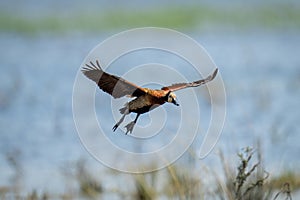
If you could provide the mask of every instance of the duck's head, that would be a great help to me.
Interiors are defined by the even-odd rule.
[[[175,104],[176,106],[180,106],[179,105],[176,100],[176,96],[175,93],[171,92],[170,91],[167,95],[167,102]]]

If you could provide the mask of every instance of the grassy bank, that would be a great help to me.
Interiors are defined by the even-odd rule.
[[[0,18],[0,30],[6,32],[14,32],[26,34],[33,34],[42,32],[59,33],[63,33],[72,31],[89,32],[97,32],[121,29],[125,29],[148,26],[153,26],[171,28],[181,30],[185,29],[192,30],[197,30],[202,28],[213,27],[244,29],[259,27],[274,29],[291,28],[300,28],[300,9],[297,7],[286,6],[238,7],[233,8],[229,7],[225,8],[205,6],[184,6],[182,7],[174,6],[169,7],[153,8],[145,8],[138,10],[132,10],[128,8],[123,9],[119,8],[98,11],[100,10],[78,11],[69,12],[68,14],[59,12],[49,12],[37,14],[34,17],[27,13],[17,13],[5,11],[1,11]]]
[[[192,155],[185,155],[192,157],[193,161],[189,163],[182,164],[176,163],[162,170],[150,173],[140,174],[132,174],[120,173],[111,169],[107,169],[106,173],[113,182],[107,184],[103,179],[103,175],[91,170],[85,161],[81,159],[71,165],[67,165],[61,169],[61,173],[65,178],[65,183],[61,183],[62,187],[65,192],[61,194],[56,194],[45,191],[40,191],[34,190],[26,194],[21,192],[22,174],[18,154],[7,154],[8,163],[11,165],[15,172],[12,176],[13,184],[0,187],[0,197],[4,199],[11,197],[30,200],[37,199],[109,199],[113,197],[119,199],[206,199],[225,199],[232,200],[255,199],[291,199],[294,194],[300,190],[300,174],[290,171],[277,174],[272,174],[268,172],[263,165],[262,155],[259,149],[255,150],[248,147],[241,150],[237,155],[237,162],[233,162],[224,156],[222,152],[219,153],[220,165],[223,170],[217,172],[213,170],[212,166],[201,165],[196,168],[194,164],[200,161]]]

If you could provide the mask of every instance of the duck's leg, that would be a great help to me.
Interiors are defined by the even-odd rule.
[[[122,118],[119,120],[119,123],[118,121],[112,129],[113,131],[117,131],[116,130],[120,124],[124,121],[124,119],[127,114],[128,113],[123,114]]]
[[[132,133],[135,123],[136,124],[138,117],[139,119],[140,113],[138,113],[134,121],[131,122],[124,127],[127,129],[127,130],[125,134],[127,135],[129,133],[127,132]]]

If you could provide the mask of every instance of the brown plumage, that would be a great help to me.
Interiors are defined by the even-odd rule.
[[[107,73],[102,70],[97,59],[96,62],[96,66],[92,61],[90,64],[86,64],[86,67],[83,67],[82,71],[85,76],[97,83],[100,89],[116,98],[119,98],[125,96],[132,97],[130,98],[137,97],[129,102],[125,104],[123,108],[120,109],[120,113],[124,115],[122,117],[116,125],[112,128],[114,132],[123,121],[126,115],[132,112],[137,114],[135,120],[125,126],[127,130],[126,135],[128,132],[132,133],[133,128],[138,119],[141,114],[148,112],[153,109],[167,102],[172,103],[178,106],[180,105],[176,101],[176,95],[172,92],[179,90],[190,87],[197,87],[206,83],[214,79],[217,74],[218,70],[217,68],[211,75],[204,79],[189,83],[179,83],[164,87],[160,89],[156,90],[145,88],[140,87],[120,77],[113,75]]]

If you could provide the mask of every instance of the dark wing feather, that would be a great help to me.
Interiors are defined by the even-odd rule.
[[[119,98],[127,95],[129,96],[133,96],[138,97],[146,93],[144,89],[117,76],[113,75],[107,73],[102,70],[98,61],[98,59],[96,62],[97,66],[92,62],[90,62],[90,65],[86,63],[86,67],[83,67],[82,70],[83,74],[87,77],[95,82],[96,82],[100,89],[101,89],[111,95],[115,98]]]
[[[162,90],[175,91],[186,88],[191,87],[197,87],[206,83],[213,80],[216,77],[218,70],[217,68],[213,73],[206,78],[204,79],[189,83],[180,83],[174,84],[170,86],[163,87]]]

